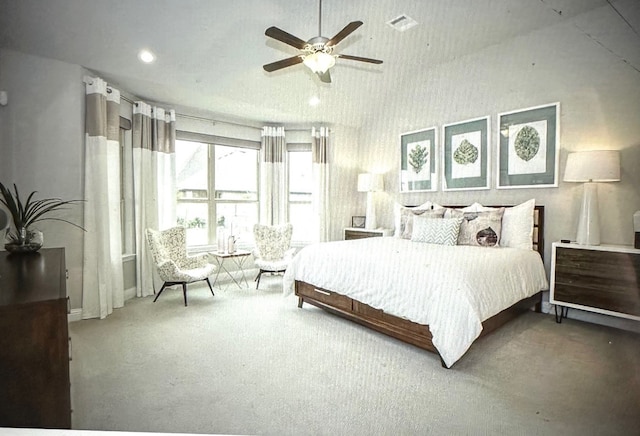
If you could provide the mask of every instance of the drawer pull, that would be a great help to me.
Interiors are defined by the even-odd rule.
[[[314,288],[315,291],[326,296],[330,296],[331,294],[332,293],[323,290],[317,289],[319,288]]]

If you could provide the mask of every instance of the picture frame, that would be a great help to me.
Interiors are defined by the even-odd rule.
[[[365,228],[366,221],[366,217],[364,216],[352,216],[352,223],[351,227],[354,228]]]
[[[490,136],[490,117],[486,116],[443,125],[443,191],[470,190],[481,190],[490,188],[489,174],[490,156],[489,140]]]
[[[528,188],[545,188],[558,186],[559,149],[559,102],[543,105],[498,114],[497,126],[498,134],[498,153],[496,179],[498,189]]]
[[[437,190],[437,166],[436,127],[429,127],[431,128],[407,132],[400,135],[400,150],[401,154],[400,165],[400,192],[432,192]]]

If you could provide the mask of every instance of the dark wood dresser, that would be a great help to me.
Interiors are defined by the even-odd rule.
[[[566,314],[566,308],[574,308],[633,320],[640,321],[640,251],[630,246],[616,246],[612,245],[588,246],[555,242],[552,249],[552,263],[550,293],[550,303],[565,308],[560,316],[556,313],[558,323]]]
[[[71,410],[69,364],[69,340],[67,319],[68,303],[66,292],[66,278],[65,255],[63,248],[50,248],[27,254],[10,254],[5,251],[0,251],[0,427],[71,428]]]

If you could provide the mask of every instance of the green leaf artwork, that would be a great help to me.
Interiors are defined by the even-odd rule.
[[[426,148],[419,144],[414,147],[409,154],[409,163],[413,169],[416,174],[420,173],[426,164],[429,153]]]
[[[540,146],[540,137],[536,129],[530,126],[525,126],[517,133],[515,141],[515,150],[517,155],[523,160],[528,162],[538,153]]]
[[[468,140],[464,139],[455,151],[453,157],[456,162],[461,165],[465,165],[475,163],[479,155],[478,148],[469,142]]]

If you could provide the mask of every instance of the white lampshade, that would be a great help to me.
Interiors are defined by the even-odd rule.
[[[569,153],[565,169],[564,181],[569,182],[611,182],[620,181],[620,156],[618,151],[612,150],[598,150],[594,151],[585,151]]]
[[[358,175],[358,181],[357,188],[358,192],[375,192],[383,190],[383,178],[382,174],[363,173]]]
[[[581,245],[600,245],[600,232],[597,187],[596,182],[614,182],[620,180],[620,157],[618,151],[600,150],[596,151],[588,151],[569,153],[565,170],[564,181],[571,182],[584,182],[583,194],[576,238],[576,242]]]
[[[306,66],[310,68],[314,73],[319,73],[324,74],[327,70],[335,65],[335,57],[327,53],[321,52],[316,52],[311,54],[304,57],[303,62]]]

